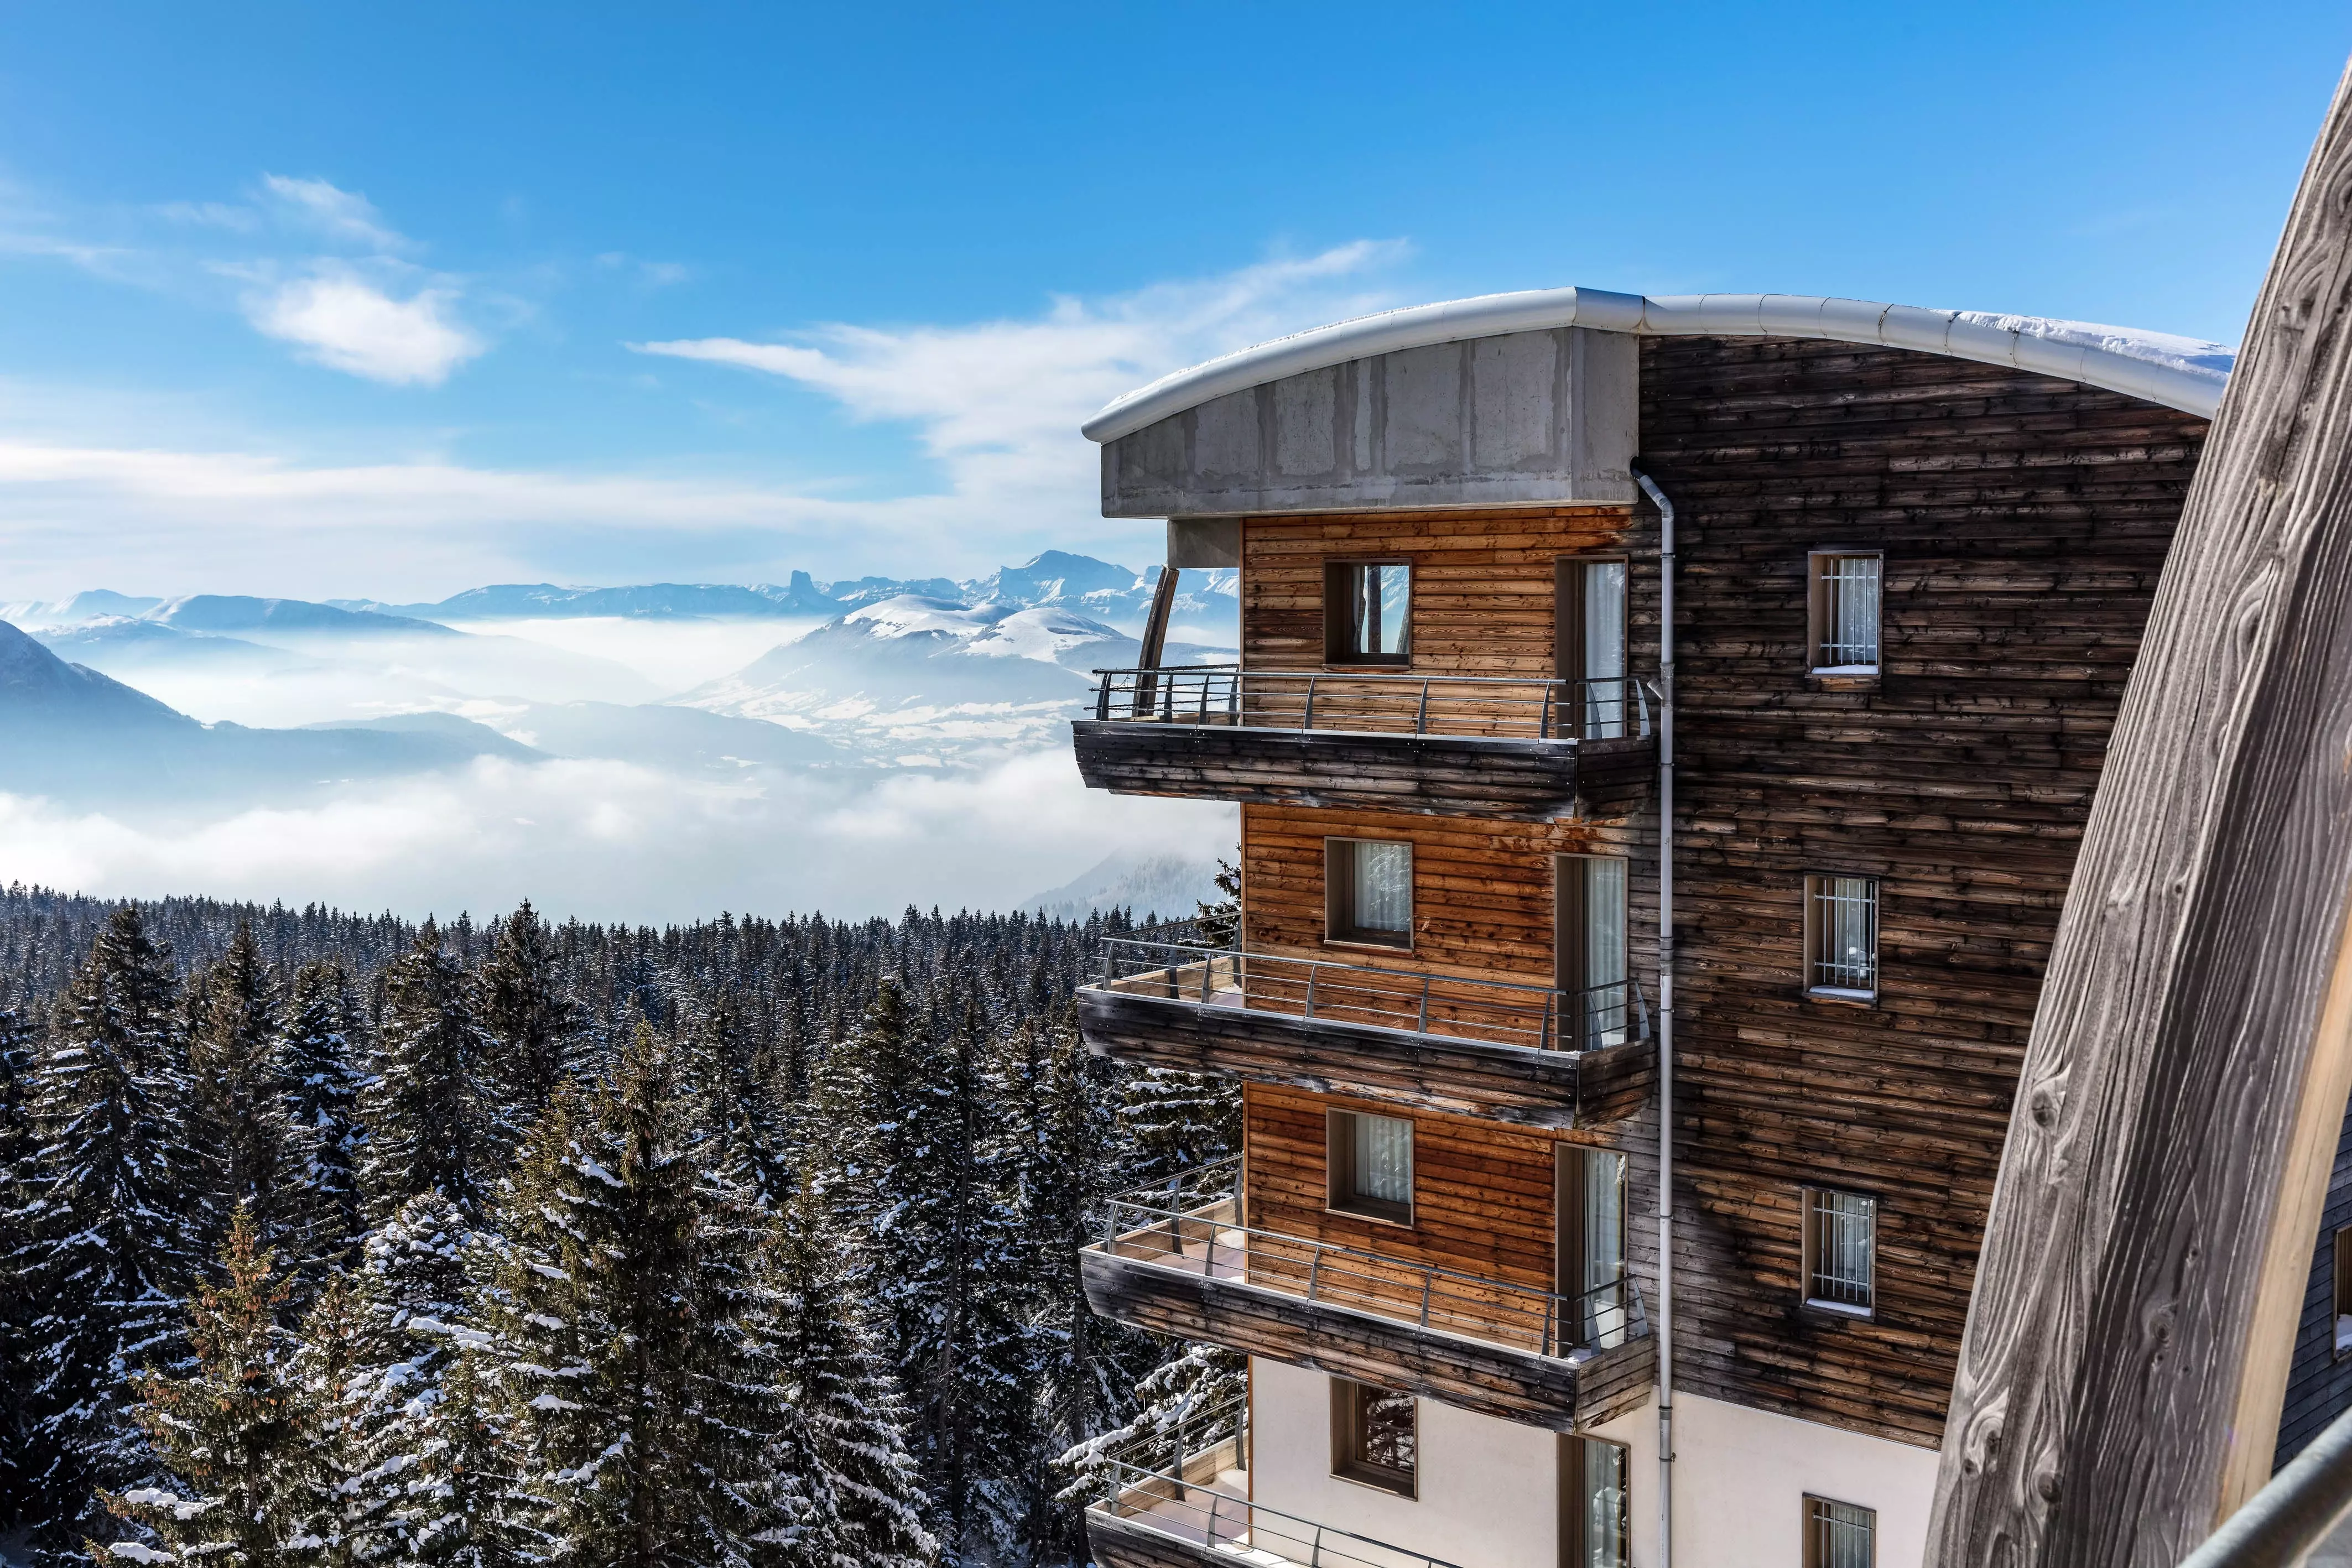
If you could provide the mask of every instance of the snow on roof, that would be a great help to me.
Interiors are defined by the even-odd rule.
[[[1113,401],[1083,427],[1086,436],[1103,444],[1228,393],[1288,376],[1400,350],[1503,334],[1577,326],[1640,334],[1811,338],[1899,348],[2013,367],[2112,390],[2210,418],[2217,406],[2236,351],[2223,345],[2145,330],[2011,315],[1934,309],[1824,297],[1719,294],[1652,297],[1569,287],[1486,296],[1383,312],[1281,338],[1175,373]]]

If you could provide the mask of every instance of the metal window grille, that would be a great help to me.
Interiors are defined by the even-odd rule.
[[[1874,555],[1822,555],[1814,557],[1819,610],[1818,641],[1814,653],[1814,664],[1821,668],[1874,668],[1879,663],[1882,559]]]
[[[1875,1511],[1809,1495],[1805,1499],[1805,1568],[1874,1568]]]
[[[1812,1301],[1866,1312],[1873,1306],[1875,1201],[1866,1197],[1822,1189],[1808,1189],[1806,1207],[1806,1296]]]
[[[1812,988],[1874,996],[1877,990],[1878,890],[1874,879],[1823,874],[1808,878],[1809,913],[1812,951],[1809,957],[1808,986]]]

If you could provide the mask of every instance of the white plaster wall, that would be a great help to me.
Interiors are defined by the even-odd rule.
[[[1251,1480],[1253,1500],[1272,1509],[1476,1568],[1557,1568],[1557,1437],[1549,1431],[1463,1411],[1425,1399],[1419,1403],[1419,1497],[1412,1500],[1330,1475],[1329,1377],[1276,1362],[1253,1359],[1254,1418]]]
[[[1678,1392],[1675,1402],[1675,1568],[1801,1568],[1801,1498],[1808,1492],[1877,1511],[1877,1568],[1916,1568],[1922,1563],[1938,1460],[1936,1451]],[[1654,1406],[1641,1413],[1653,1438],[1645,1466],[1635,1470],[1636,1547],[1644,1511],[1654,1538],[1656,1509]]]

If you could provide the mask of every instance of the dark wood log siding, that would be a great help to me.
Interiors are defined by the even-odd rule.
[[[1087,1544],[1091,1560],[1099,1568],[1228,1568],[1234,1560],[1231,1554],[1181,1540],[1151,1526],[1150,1521],[1119,1519],[1097,1507],[1087,1512]],[[1246,1507],[1236,1503],[1232,1509],[1236,1520],[1246,1519]],[[1205,1499],[1197,1505],[1205,1513]]]
[[[1692,1391],[1932,1448],[1938,1441],[2019,1063],[2103,751],[2204,433],[2204,422],[2106,392],[1944,358],[1809,341],[1654,339],[1643,344],[1643,462],[1679,509],[1678,1083],[1677,1382]],[[1806,675],[1806,551],[1825,545],[1885,550],[1884,674],[1874,688],[1831,690]],[[1867,1009],[1801,997],[1801,876],[1827,869],[1881,878],[1881,1001]],[[1877,1315],[1862,1322],[1800,1308],[1797,1188],[1806,1181],[1848,1187],[1880,1200]]]
[[[1635,738],[1576,743],[1529,739],[1334,734],[1171,724],[1083,720],[1073,725],[1075,755],[1085,783],[1111,792],[1233,801],[1540,821],[1586,814],[1622,815],[1646,798],[1656,764],[1654,740]]]
[[[1088,988],[1076,995],[1082,1035],[1090,1052],[1136,1065],[1223,1074],[1321,1092],[1356,1095],[1404,1112],[1428,1110],[1489,1118],[1530,1127],[1566,1128],[1622,1120],[1637,1113],[1650,1095],[1655,1047],[1645,1042],[1580,1052],[1501,1046],[1391,1029]]]
[[[1079,1253],[1082,1289],[1094,1313],[1154,1333],[1220,1345],[1438,1401],[1472,1411],[1563,1432],[1585,1430],[1641,1406],[1654,1376],[1654,1341],[1633,1338],[1577,1363],[1419,1327],[1410,1317],[1375,1315],[1237,1281],[1172,1268],[1088,1249]]]
[[[2352,1113],[2347,1113],[2337,1144],[2314,1251],[2302,1314],[2299,1320],[2273,1469],[2283,1468],[2337,1416],[2352,1406],[2352,1357],[2339,1360],[2334,1350],[2335,1231],[2352,1225]]]

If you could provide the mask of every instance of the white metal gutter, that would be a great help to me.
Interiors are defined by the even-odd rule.
[[[1082,427],[1087,438],[1105,444],[1218,397],[1287,376],[1397,350],[1471,339],[1573,326],[1638,334],[1808,338],[1904,349],[2007,366],[2111,390],[2205,417],[2214,415],[2228,372],[2181,356],[2156,357],[2054,334],[2095,330],[2081,324],[1798,295],[1719,294],[1654,297],[1565,287],[1500,294],[1408,308],[1349,320],[1282,338],[1177,372],[1113,401]]]

